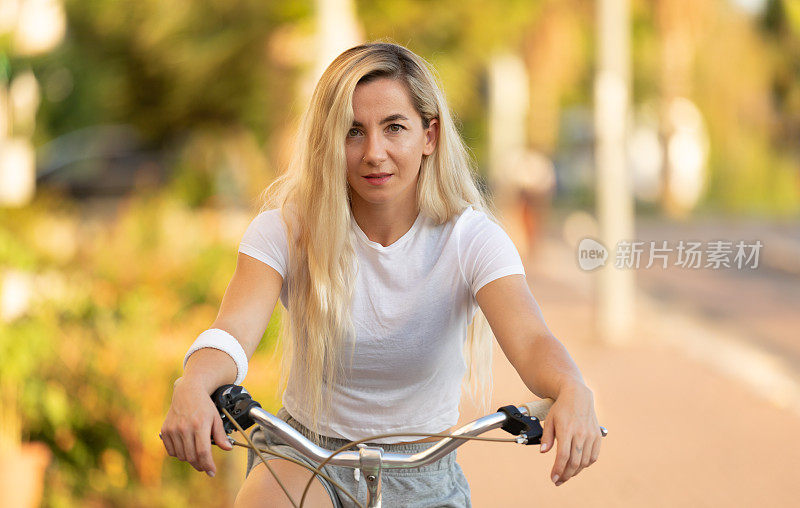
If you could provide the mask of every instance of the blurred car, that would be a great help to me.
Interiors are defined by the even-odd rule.
[[[60,136],[37,149],[37,188],[53,188],[76,198],[116,196],[124,196],[136,191],[159,186],[165,182],[167,154],[163,151],[148,149],[135,129],[127,125],[99,125],[82,129]]]

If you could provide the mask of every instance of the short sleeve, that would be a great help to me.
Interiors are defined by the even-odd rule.
[[[239,246],[238,251],[259,260],[273,268],[280,274],[282,278],[286,279],[287,269],[288,249],[286,229],[279,209],[273,209],[261,213],[252,220],[245,232]]]
[[[473,296],[485,285],[492,281],[507,275],[516,274],[526,275],[521,258],[513,242],[501,226],[492,220],[483,212],[468,208],[459,220],[459,258],[463,274]]]

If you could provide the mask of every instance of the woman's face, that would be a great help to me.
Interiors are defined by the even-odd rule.
[[[416,186],[423,155],[430,155],[434,150],[438,133],[438,120],[432,119],[428,128],[423,128],[422,119],[415,109],[405,85],[401,81],[385,78],[381,78],[357,85],[353,95],[354,122],[346,137],[347,178],[352,191],[353,206],[376,205],[403,205],[416,201]]]

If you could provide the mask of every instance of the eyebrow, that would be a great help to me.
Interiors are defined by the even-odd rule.
[[[390,115],[383,119],[380,123],[383,124],[397,120],[403,120],[408,121],[408,118],[401,114],[397,113]],[[360,122],[354,120],[352,125],[356,127],[364,127]]]

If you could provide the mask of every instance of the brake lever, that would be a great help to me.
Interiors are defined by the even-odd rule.
[[[516,406],[512,405],[508,405],[500,408],[496,411],[506,414],[507,418],[501,428],[505,431],[515,436],[518,443],[528,445],[540,444],[544,432],[539,419],[522,414]]]
[[[211,394],[211,398],[215,405],[223,423],[223,427],[226,435],[230,434],[237,429],[221,409],[226,409],[236,422],[245,430],[252,426],[255,422],[250,415],[250,409],[257,407],[261,407],[260,403],[252,399],[248,391],[241,386],[232,384],[228,384],[219,387]]]

